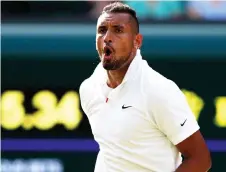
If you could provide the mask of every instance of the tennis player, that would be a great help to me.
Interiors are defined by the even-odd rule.
[[[203,138],[199,130],[199,126],[186,101],[185,97],[176,84],[152,69],[142,57],[140,50],[142,43],[142,36],[139,32],[139,24],[136,16],[136,12],[128,6],[120,2],[116,2],[106,6],[98,19],[96,33],[96,47],[101,61],[96,68],[93,74],[81,84],[80,91],[81,105],[89,120],[95,140],[98,142],[100,150],[96,161],[95,172],[201,172],[205,172],[209,170],[211,166],[211,161],[210,154]],[[182,154],[184,158],[182,161]]]

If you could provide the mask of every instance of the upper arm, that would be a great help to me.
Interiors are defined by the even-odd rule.
[[[204,139],[202,135],[199,130],[181,142],[176,145],[176,146],[178,149],[182,154],[185,158],[196,157],[202,156],[203,157],[209,158],[210,156],[210,154]]]

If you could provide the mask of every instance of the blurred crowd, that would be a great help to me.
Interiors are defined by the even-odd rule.
[[[109,1],[44,1],[10,1],[3,1],[2,4],[2,21],[13,20],[30,20],[30,21],[35,19],[44,20],[46,19],[58,21],[63,21],[68,19],[72,20],[95,21],[99,15],[103,8],[105,6],[111,2]],[[164,1],[160,0],[156,1],[130,1],[126,0],[124,1],[120,1],[129,5],[136,10],[138,18],[145,21],[151,20],[154,21],[177,21],[181,20],[196,21],[226,21],[226,1],[219,0],[199,1]]]

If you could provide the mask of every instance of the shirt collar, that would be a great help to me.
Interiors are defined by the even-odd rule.
[[[142,59],[141,52],[140,54],[140,49],[137,49],[136,55],[132,61],[126,73],[122,82],[122,84],[126,82],[127,80],[132,79],[133,79],[138,71],[138,66],[140,62]]]
[[[136,55],[132,61],[129,67],[121,84],[123,84],[130,79],[134,78],[135,75],[138,71],[138,66],[140,62],[141,60],[142,62],[142,58],[141,54],[140,49],[137,49]],[[107,73],[105,69],[103,67],[101,61],[96,68],[94,72],[95,77],[99,82],[100,80],[101,84],[106,84],[107,78]]]

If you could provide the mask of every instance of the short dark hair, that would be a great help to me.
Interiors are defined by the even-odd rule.
[[[109,13],[125,13],[130,14],[131,17],[135,20],[136,28],[136,32],[139,33],[139,22],[137,18],[135,10],[131,8],[131,7],[126,4],[124,4],[120,2],[114,2],[112,3],[111,3],[104,7],[102,13],[100,14]]]

